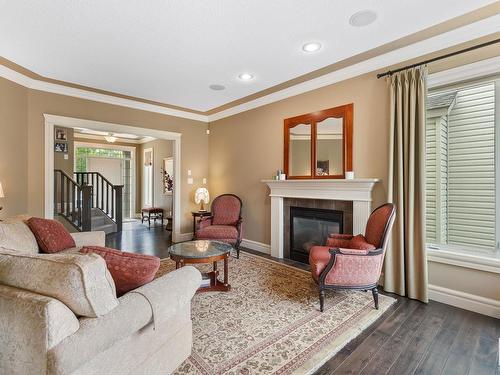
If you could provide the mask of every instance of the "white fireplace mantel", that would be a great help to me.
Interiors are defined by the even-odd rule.
[[[271,255],[278,258],[283,258],[284,252],[284,206],[283,202],[285,198],[322,199],[329,200],[341,200],[353,202],[353,234],[363,233],[365,229],[366,223],[371,212],[372,192],[374,185],[381,180],[372,178],[347,180],[345,179],[333,179],[281,180],[261,180],[270,187],[271,207]]]

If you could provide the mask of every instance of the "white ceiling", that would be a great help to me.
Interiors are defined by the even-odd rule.
[[[43,76],[123,94],[202,111],[208,110],[278,84],[434,25],[494,2],[490,0],[470,0],[466,1],[446,0],[355,0],[169,0],[86,0],[0,0],[0,55]],[[349,16],[362,9],[375,9],[379,17],[375,23],[363,28],[354,28],[348,24]],[[308,41],[320,41],[324,47],[318,53],[306,54],[301,51],[301,46]],[[250,72],[256,76],[251,82],[241,82],[236,78],[241,72]],[[222,84],[228,88],[223,91],[214,91],[207,88],[211,84]]]

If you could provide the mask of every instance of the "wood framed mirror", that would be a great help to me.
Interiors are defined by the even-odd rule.
[[[345,178],[345,171],[352,171],[352,145],[353,123],[353,103],[346,105],[306,114],[284,120],[284,170],[288,179],[337,179]]]

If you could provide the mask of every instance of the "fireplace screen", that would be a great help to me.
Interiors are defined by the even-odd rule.
[[[325,245],[329,234],[334,233],[343,233],[343,213],[340,211],[324,209],[297,207],[290,207],[290,259],[306,263],[308,263],[309,252],[312,247],[318,245]]]

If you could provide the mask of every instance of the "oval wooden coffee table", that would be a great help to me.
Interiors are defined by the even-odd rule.
[[[202,286],[198,289],[199,292],[212,291],[229,291],[231,287],[228,282],[228,260],[230,253],[233,248],[230,244],[216,241],[204,240],[193,240],[174,244],[168,248],[170,257],[176,264],[176,269],[188,264],[212,263],[213,270],[203,275],[210,279],[210,285]],[[218,278],[219,272],[217,268],[217,261],[224,260],[224,280],[222,283]]]

